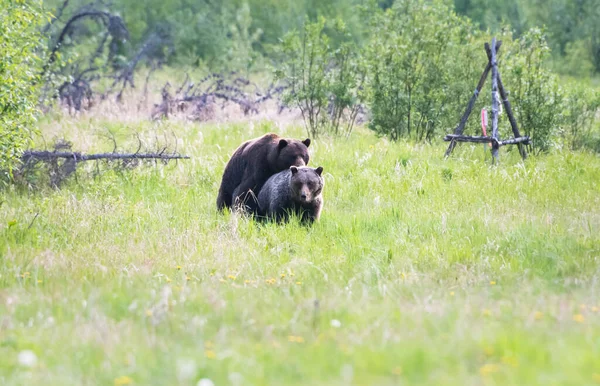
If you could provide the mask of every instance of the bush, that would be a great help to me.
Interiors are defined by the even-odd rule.
[[[553,143],[558,138],[563,102],[563,95],[558,83],[558,77],[543,65],[551,52],[542,31],[536,28],[527,32],[515,43],[508,42],[507,47],[508,52],[503,63],[503,82],[506,78],[506,87],[510,92],[510,98],[515,114],[523,135],[531,136],[532,142],[529,150],[536,154],[549,150]]]
[[[306,22],[300,36],[295,30],[285,35],[279,50],[281,62],[275,73],[277,78],[286,81],[289,87],[284,96],[284,102],[300,110],[309,135],[315,137],[325,131],[335,134],[350,134],[363,97],[362,86],[365,76],[357,54],[357,49],[350,40],[342,43],[338,49],[331,49],[329,42],[329,37],[325,34],[326,22],[324,18],[320,18],[316,23]],[[337,34],[349,36],[343,22],[338,20],[333,24]],[[345,129],[341,129],[342,121],[346,122]]]
[[[393,139],[408,138],[415,140],[430,140],[436,135],[440,135],[457,122],[464,105],[458,95],[470,95],[476,78],[465,76],[474,73],[472,66],[485,66],[485,54],[481,47],[481,63],[466,59],[474,53],[463,47],[472,46],[473,36],[469,22],[456,16],[444,1],[406,0],[397,0],[392,7],[384,12],[378,12],[371,22],[371,39],[366,54],[369,72],[369,103],[372,118],[369,127],[377,133]]]
[[[10,177],[18,162],[22,150],[27,146],[37,111],[36,105],[41,67],[41,59],[36,52],[42,39],[36,29],[39,24],[41,13],[41,2],[0,0],[0,39],[2,46],[0,53],[0,172],[3,178]]]
[[[598,130],[594,130],[599,120],[600,108],[600,92],[577,84],[566,87],[564,94],[563,114],[562,112],[563,122],[562,126],[564,137],[571,150],[576,150],[582,148],[588,148],[600,153],[600,147],[599,134]]]

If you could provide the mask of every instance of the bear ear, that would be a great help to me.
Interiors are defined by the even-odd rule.
[[[292,172],[292,174],[296,174],[298,172],[298,168],[295,166],[291,166],[290,169]]]
[[[288,141],[284,139],[280,139],[279,144],[278,142],[278,147],[280,150],[284,148],[288,145]]]
[[[308,138],[303,141],[303,142],[307,148],[310,146],[311,142],[312,141]]]
[[[323,167],[319,166],[319,167],[315,169],[315,172],[320,176],[322,175]]]

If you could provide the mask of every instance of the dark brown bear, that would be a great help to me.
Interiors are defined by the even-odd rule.
[[[306,166],[309,161],[309,155],[308,148],[312,140],[308,139],[301,141],[293,139],[282,138],[275,134],[271,133],[258,138],[245,142],[236,149],[226,166],[223,175],[217,199],[217,209],[245,207],[250,213],[256,214],[258,210],[257,197],[262,187],[269,177],[292,166]]]

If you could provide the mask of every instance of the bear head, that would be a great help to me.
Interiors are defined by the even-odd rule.
[[[324,185],[324,181],[321,175],[324,168],[320,167],[316,168],[290,166],[291,176],[290,186],[292,197],[298,203],[305,205],[311,204],[321,193]]]
[[[307,139],[303,141],[292,139],[286,139],[282,138],[277,141],[276,148],[271,150],[271,154],[269,155],[271,168],[276,172],[282,171],[289,168],[291,166],[304,166],[308,165],[310,157],[308,147],[310,146],[311,140]]]

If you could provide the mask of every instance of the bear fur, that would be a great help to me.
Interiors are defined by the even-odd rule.
[[[322,190],[324,186],[324,181],[322,177],[323,168],[299,167],[293,166],[288,169],[276,174],[269,178],[262,188],[258,196],[259,207],[261,216],[279,221],[285,221],[289,220],[290,214],[295,213],[300,216],[302,223],[311,223],[319,219],[323,203]]]
[[[264,183],[273,175],[292,166],[304,166],[308,164],[310,158],[308,148],[311,142],[310,138],[302,141],[280,137],[272,132],[261,137],[247,141],[238,147],[225,167],[217,199],[217,209],[230,208],[237,209],[241,207],[254,214],[258,213],[258,206],[257,197]]]

